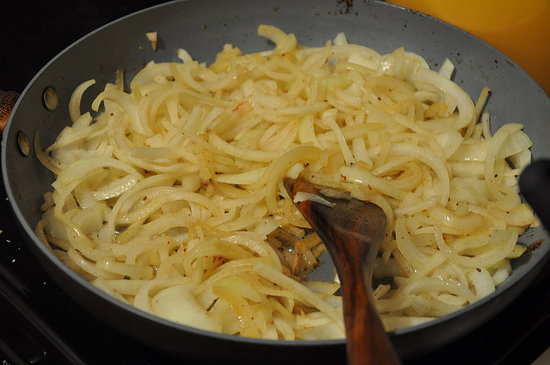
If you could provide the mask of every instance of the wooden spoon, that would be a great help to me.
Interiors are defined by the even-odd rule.
[[[297,207],[324,243],[333,261],[341,283],[347,344],[348,363],[353,365],[364,364],[399,364],[400,360],[385,330],[374,304],[371,284],[374,261],[385,233],[386,217],[382,209],[375,204],[354,199],[334,198],[338,193],[325,195],[328,188],[315,186],[307,181],[286,178],[284,182],[285,187]]]

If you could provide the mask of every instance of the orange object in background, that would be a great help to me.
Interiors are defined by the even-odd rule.
[[[388,2],[422,12],[452,24],[469,32],[497,48],[513,60],[533,77],[550,96],[550,0],[396,0],[387,0]]]

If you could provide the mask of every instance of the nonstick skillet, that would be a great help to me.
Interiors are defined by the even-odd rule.
[[[485,85],[494,91],[487,108],[492,114],[495,127],[504,122],[522,122],[534,143],[533,154],[536,159],[550,157],[546,142],[549,131],[545,119],[550,110],[549,99],[530,77],[506,57],[486,44],[459,30],[428,17],[379,2],[354,2],[353,7],[333,1],[219,1],[168,2],[121,19],[97,30],[73,44],[48,63],[29,84],[20,97],[3,134],[2,163],[4,181],[12,207],[33,252],[48,272],[77,302],[106,322],[145,343],[180,355],[213,358],[227,357],[242,362],[266,361],[266,353],[272,351],[276,354],[268,357],[275,362],[327,361],[344,357],[343,341],[288,342],[245,339],[205,332],[166,321],[122,304],[98,290],[61,264],[39,241],[32,232],[40,214],[39,209],[43,193],[49,190],[53,177],[32,155],[25,157],[18,147],[17,136],[23,134],[30,138],[40,128],[43,146],[48,145],[68,122],[67,102],[74,87],[84,80],[95,77],[98,85],[89,95],[99,92],[104,83],[113,81],[116,69],[125,68],[128,79],[150,60],[163,61],[176,60],[176,49],[182,47],[199,60],[209,62],[225,43],[233,43],[246,53],[266,49],[272,46],[256,35],[257,25],[263,23],[275,25],[286,31],[295,33],[300,41],[306,45],[319,46],[343,30],[351,42],[363,44],[383,53],[402,46],[425,57],[435,69],[448,57],[457,65],[455,80],[474,98]],[[405,357],[436,347],[467,334],[514,300],[542,268],[548,256],[547,234],[540,227],[522,236],[520,241],[526,245],[542,242],[540,246],[514,262],[514,271],[511,277],[490,296],[462,310],[426,324],[392,332],[391,337],[400,354]],[[53,111],[46,108],[43,101],[44,91],[50,87],[54,89],[59,104]],[[157,51],[152,51],[143,34],[152,30],[157,31],[160,39]]]

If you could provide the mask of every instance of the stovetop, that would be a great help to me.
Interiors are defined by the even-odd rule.
[[[7,199],[3,183],[0,182],[0,358],[3,364],[155,364],[186,363],[185,359],[177,359],[141,344],[109,327],[80,307],[51,280],[32,255],[19,233]],[[21,92],[34,75],[52,58],[70,44],[99,26],[135,11],[157,4],[163,1],[146,0],[99,2],[91,1],[77,2],[65,0],[41,2],[23,0],[0,5],[0,18],[4,33],[0,46],[0,89]],[[466,337],[417,358],[406,360],[404,364],[531,364],[550,344],[550,292],[548,288],[550,269],[546,267],[535,282],[510,306]]]

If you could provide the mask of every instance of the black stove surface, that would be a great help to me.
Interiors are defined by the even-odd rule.
[[[135,341],[109,327],[81,308],[50,279],[31,254],[19,233],[7,199],[3,183],[0,182],[0,284],[0,359],[3,364],[153,364],[192,363],[183,359],[177,359]],[[108,2],[59,0],[49,2],[23,1],[0,4],[0,17],[4,32],[0,46],[0,89],[21,91],[39,70],[60,51],[89,32],[113,20],[133,12],[163,2],[154,0],[114,1]],[[550,269],[546,267],[533,284],[509,307],[466,337],[417,358],[406,360],[404,364],[530,364],[550,346],[550,292],[548,288]]]

